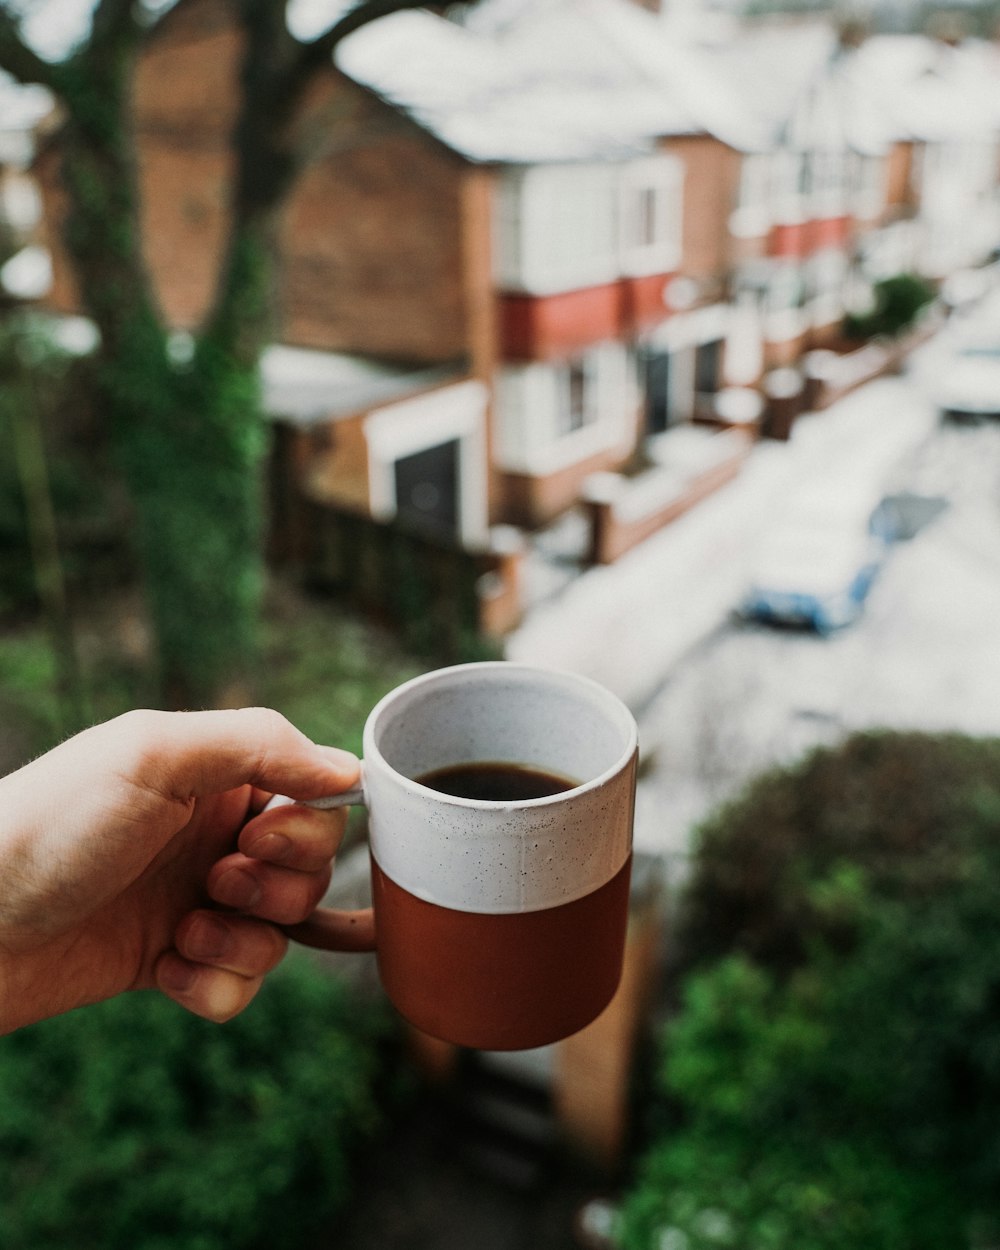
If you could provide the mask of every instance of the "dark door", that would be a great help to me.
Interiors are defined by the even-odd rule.
[[[395,463],[395,482],[398,520],[405,524],[430,535],[458,538],[459,440],[452,440],[398,459]]]
[[[719,388],[719,383],[722,346],[722,340],[714,340],[698,345],[695,356],[695,389],[698,394],[714,394]]]
[[[670,358],[668,354],[649,352],[643,357],[646,433],[653,434],[665,431],[671,423],[670,400]]]

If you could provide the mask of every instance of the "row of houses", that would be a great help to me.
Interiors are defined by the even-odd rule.
[[[344,40],[310,103],[314,158],[287,202],[281,244],[281,334],[262,360],[267,405],[281,432],[288,483],[316,510],[394,525],[491,560],[483,587],[482,624],[493,633],[511,628],[525,607],[517,555],[531,535],[571,514],[585,527],[582,563],[611,561],[734,475],[776,411],[804,396],[803,362],[840,347],[843,315],[864,309],[879,279],[914,272],[944,286],[995,257],[1000,241],[1000,50],[985,42],[860,34],[821,23],[752,27],[704,40],[633,0],[484,0],[441,16],[421,9],[384,18]],[[194,329],[206,308],[225,230],[228,139],[234,113],[240,35],[225,0],[180,0],[149,41],[135,85],[146,250],[164,310],[178,330]],[[78,307],[72,276],[52,235],[50,305],[65,312]],[[306,0],[295,9],[300,34],[326,18],[319,0]]]

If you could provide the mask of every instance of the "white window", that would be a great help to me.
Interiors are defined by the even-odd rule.
[[[620,208],[621,220],[621,268],[623,273],[635,276],[668,272],[677,267],[680,258],[682,205],[682,166],[674,158],[664,155],[632,163],[624,167],[621,174]]]
[[[556,427],[559,434],[572,433],[597,419],[597,362],[593,358],[579,357],[566,362],[559,367],[559,391],[556,416]]]
[[[571,360],[559,363],[536,363],[507,367],[500,372],[496,396],[496,432],[494,454],[497,465],[506,471],[542,475],[567,467],[601,451],[629,447],[634,431],[638,397],[634,365],[622,343],[604,343]]]
[[[775,153],[772,164],[773,176],[771,196],[774,220],[783,224],[797,224],[805,218],[804,195],[808,180],[808,165],[806,156],[798,149],[787,147]]]
[[[772,342],[784,342],[796,338],[804,329],[803,308],[807,295],[803,272],[797,262],[776,262],[772,271],[765,308],[765,337]]]
[[[848,275],[848,261],[843,252],[835,248],[825,248],[816,252],[810,259],[810,283],[812,290],[811,313],[813,324],[823,326],[832,324],[840,319],[844,311],[846,286]]]
[[[730,218],[730,230],[735,237],[754,238],[765,235],[771,223],[772,201],[774,191],[774,180],[781,172],[773,166],[770,156],[763,154],[752,154],[744,157],[741,164],[736,208]]]
[[[879,155],[864,154],[858,156],[854,167],[855,173],[855,184],[853,190],[854,203],[853,207],[855,216],[866,221],[873,221],[880,217],[886,206],[887,182],[887,169],[885,159]]]
[[[812,153],[810,159],[810,207],[812,214],[826,218],[841,215],[847,208],[847,153],[841,149],[821,148]]]
[[[612,282],[622,275],[668,273],[678,265],[681,243],[682,167],[675,158],[664,154],[629,162],[508,168],[501,174],[497,204],[494,265],[498,284],[504,289],[544,295]]]
[[[576,289],[613,280],[618,276],[618,247],[617,166],[580,164],[506,169],[501,177],[496,238],[495,270],[500,287],[537,294],[547,294]]]

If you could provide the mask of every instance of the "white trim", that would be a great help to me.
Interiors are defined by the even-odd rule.
[[[718,303],[687,312],[676,314],[660,324],[648,338],[652,347],[670,352],[716,340],[725,338],[729,324],[730,308],[728,304]]]
[[[459,441],[459,489],[458,512],[459,537],[463,545],[470,546],[486,543],[488,536],[486,413],[488,394],[486,387],[480,382],[468,380],[383,407],[370,413],[362,423],[368,449],[370,510],[376,519],[390,521],[396,516],[395,463],[401,458],[449,441]]]

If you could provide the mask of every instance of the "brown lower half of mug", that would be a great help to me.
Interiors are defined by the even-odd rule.
[[[372,861],[373,899],[377,919],[379,975],[391,1002],[412,1025],[436,1038],[469,1048],[497,1050],[527,1049],[561,1040],[593,1021],[610,1001],[620,980],[626,934],[631,858],[610,881],[583,898],[545,910],[503,915],[462,912],[423,901],[400,887]]]

